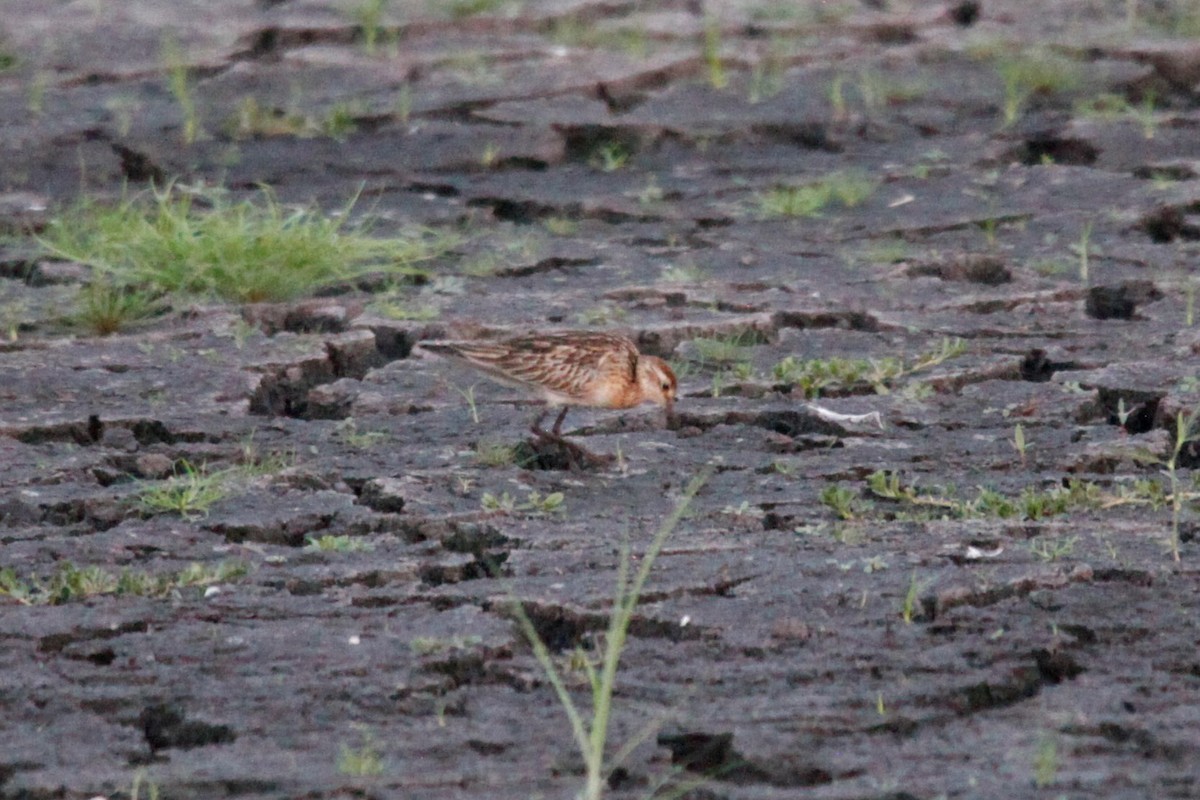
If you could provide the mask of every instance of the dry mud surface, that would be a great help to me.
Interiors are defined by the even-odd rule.
[[[0,228],[11,234],[0,260],[5,339],[0,356],[0,565],[9,575],[0,606],[0,798],[223,797],[568,798],[581,787],[581,768],[564,712],[507,608],[515,593],[554,652],[581,704],[588,696],[582,663],[601,647],[623,540],[638,555],[696,474],[715,468],[655,565],[621,662],[609,754],[633,743],[609,785],[619,798],[1187,798],[1200,796],[1200,637],[1191,444],[1174,448],[1175,419],[1200,404],[1200,329],[1193,325],[1200,217],[1200,44],[1157,24],[1187,3],[1144,3],[1131,29],[1127,2],[802,3],[558,0],[387,4],[370,53],[363,21],[369,4],[214,0],[199,3],[5,0],[0,27],[13,63],[0,74]],[[406,298],[424,322],[381,313],[368,291],[345,291],[282,306],[176,303],[158,318],[104,338],[62,324],[87,270],[39,256],[30,238],[64,202],[170,179],[219,184],[248,199],[265,183],[284,201],[341,209],[354,193],[381,233],[413,223],[462,232],[462,240]],[[667,430],[657,410],[573,412],[567,426],[589,449],[621,456],[610,468],[577,471],[525,444],[531,412],[507,392],[413,350],[421,338],[470,338],[559,326],[622,330],[681,368],[680,427]],[[204,514],[149,513],[134,500],[189,464],[216,471],[271,456],[277,468],[244,472]],[[870,197],[807,217],[769,217],[761,201],[772,189],[857,169],[877,183]],[[904,373],[831,379],[817,401],[825,410],[881,420],[821,418],[778,364],[904,364]],[[238,130],[248,97],[269,115],[350,116],[340,136]],[[999,66],[1022,56],[1070,59],[1079,69],[1065,85],[1007,88]],[[188,145],[163,61],[168,37],[187,64],[200,135]],[[89,567],[99,586],[48,596],[19,591]],[[175,580],[171,590],[146,593],[102,581],[121,574]],[[524,466],[486,463],[496,444],[521,445]],[[211,580],[190,586],[179,574],[196,563]]]

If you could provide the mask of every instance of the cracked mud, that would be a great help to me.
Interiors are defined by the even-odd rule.
[[[601,647],[624,542],[638,555],[695,474],[715,469],[655,564],[620,664],[609,752],[635,744],[608,782],[613,798],[1188,798],[1200,796],[1200,609],[1193,471],[1200,453],[1177,428],[1200,403],[1200,330],[1194,320],[1200,235],[1200,39],[1168,28],[1189,6],[1082,1],[1051,3],[508,2],[386,3],[376,23],[354,2],[5,2],[0,36],[0,375],[0,798],[225,797],[570,798],[583,771],[564,713],[508,608],[518,596],[582,702],[589,692],[580,662]],[[92,277],[87,266],[47,257],[33,238],[71,200],[137,191],[165,181],[217,185],[253,201],[266,184],[282,202],[369,215],[381,235],[415,224],[455,232],[459,242],[403,290],[406,314],[388,313],[371,285],[344,286],[295,302],[238,305],[171,296],[159,314],[106,337],[81,329],[65,316]],[[561,327],[624,330],[681,373],[678,424],[667,430],[657,409],[572,412],[570,437],[614,461],[582,469],[527,431],[534,412],[510,392],[419,353],[418,342]],[[806,215],[804,187],[867,184]],[[197,136],[167,73],[170,58],[183,59]],[[1022,78],[1019,58],[1053,65],[1071,79]],[[165,490],[193,480],[192,507]]]

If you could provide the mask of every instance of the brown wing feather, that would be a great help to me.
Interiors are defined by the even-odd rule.
[[[584,403],[608,405],[607,395],[598,395],[598,387],[614,383],[624,385],[636,382],[637,348],[627,338],[611,334],[573,332],[523,335],[494,342],[430,343],[421,345],[427,350],[463,360],[502,382],[546,390]]]

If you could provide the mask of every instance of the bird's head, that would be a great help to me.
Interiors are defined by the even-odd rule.
[[[670,415],[676,397],[677,387],[677,380],[673,372],[666,362],[660,358],[653,356],[642,356],[638,358],[637,371],[637,378],[644,400],[654,402],[665,407]]]

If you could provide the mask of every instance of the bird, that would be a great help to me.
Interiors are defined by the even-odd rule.
[[[546,406],[529,428],[537,437],[559,443],[575,454],[596,460],[594,455],[563,438],[561,428],[568,411],[573,405],[626,410],[651,401],[664,407],[668,424],[672,423],[678,380],[664,359],[640,353],[635,343],[626,336],[604,332],[567,330],[519,335],[491,341],[430,341],[420,343],[422,349],[474,368],[495,381],[524,391]],[[541,424],[554,407],[560,408],[551,430],[545,430]]]

